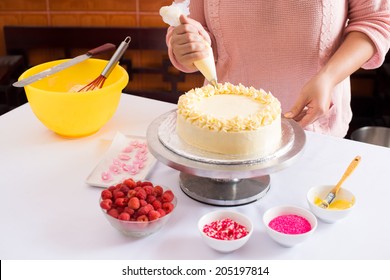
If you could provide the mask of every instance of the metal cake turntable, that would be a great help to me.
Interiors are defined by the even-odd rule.
[[[180,171],[180,187],[188,196],[200,202],[220,206],[235,206],[250,203],[258,200],[266,194],[270,187],[270,174],[285,168],[295,161],[305,145],[306,137],[302,128],[294,121],[282,118],[282,138],[279,147],[276,152],[269,156],[260,158],[255,155],[235,156],[210,153],[189,145],[182,141],[176,133],[176,109],[162,115],[153,121],[147,129],[147,139],[150,152],[161,162],[168,166]]]

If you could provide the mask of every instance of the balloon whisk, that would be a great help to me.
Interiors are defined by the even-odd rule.
[[[121,43],[99,76],[91,82],[81,88],[78,92],[82,92],[91,91],[97,89],[102,88],[106,80],[111,73],[126,50],[131,40],[132,39],[128,36]]]

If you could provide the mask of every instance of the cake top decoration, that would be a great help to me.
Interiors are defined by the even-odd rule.
[[[210,85],[199,88],[192,89],[180,97],[178,103],[178,114],[197,126],[215,131],[221,131],[234,132],[255,130],[261,127],[271,124],[275,119],[280,118],[281,112],[281,105],[277,98],[261,89],[258,90],[253,87],[246,87],[241,84],[235,85],[229,83],[219,84],[218,89]],[[200,108],[203,101],[208,98],[212,98],[217,95],[230,95],[247,97],[258,105],[258,109],[248,115],[244,115],[240,114],[236,115],[232,115],[222,118],[210,111],[206,112]],[[237,108],[241,106],[238,103]],[[234,102],[233,97],[231,102]],[[215,108],[216,111],[220,108]]]

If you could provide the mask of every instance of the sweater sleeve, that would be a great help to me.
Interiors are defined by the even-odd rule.
[[[376,47],[376,53],[361,67],[365,69],[371,69],[379,67],[383,62],[390,46],[390,0],[374,0],[370,1],[364,0],[349,0],[349,10],[348,15],[349,21],[346,30],[346,34],[353,31],[362,32],[370,38]]]

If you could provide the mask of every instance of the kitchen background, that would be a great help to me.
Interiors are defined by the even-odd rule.
[[[111,27],[167,27],[158,13],[161,6],[170,5],[173,0],[33,0],[0,0],[0,60],[7,55],[5,45],[3,30],[4,25],[41,26],[88,26]],[[389,98],[390,87],[389,83],[390,69],[388,63],[378,71],[369,71],[359,70],[357,74],[352,76],[352,104],[354,112],[354,119],[351,125],[351,130],[364,125],[376,125],[389,126],[390,107]],[[145,89],[156,88],[169,91],[170,84],[163,81],[161,77],[153,76],[147,75],[138,75],[129,82],[128,89]],[[131,57],[133,65],[155,65],[161,63],[161,56],[151,52],[131,51],[127,55]],[[39,50],[30,54],[30,66],[52,60],[54,50]],[[199,75],[187,75],[184,82],[178,83],[179,91],[185,91],[191,88],[202,84],[203,78]],[[7,69],[7,65],[1,65],[0,61],[0,68],[3,74]],[[6,100],[1,95],[6,93],[0,91],[0,105]],[[2,81],[1,88],[7,87],[6,81]]]

